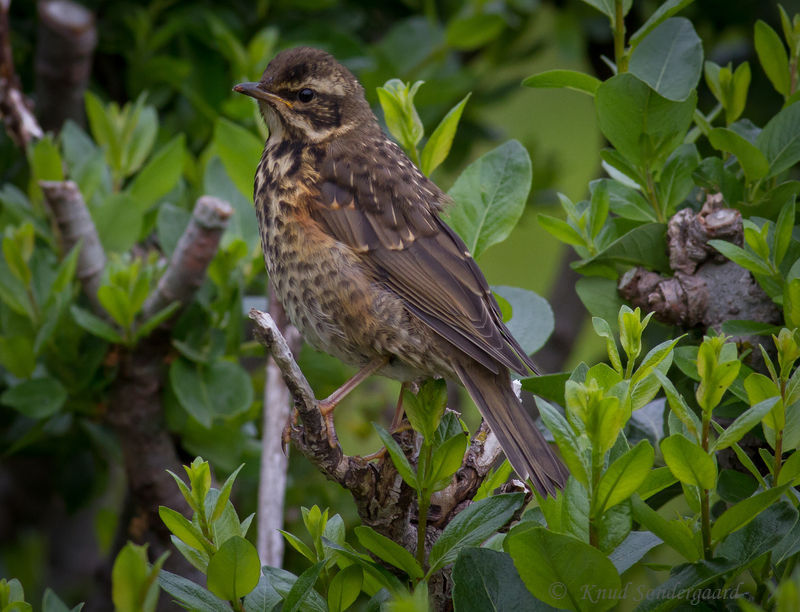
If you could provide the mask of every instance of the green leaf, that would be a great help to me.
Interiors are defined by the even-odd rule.
[[[774,232],[772,250],[775,265],[777,266],[781,264],[792,242],[792,233],[795,219],[796,207],[794,198],[793,198],[782,207],[777,219]]]
[[[587,4],[597,9],[608,17],[613,21],[615,17],[615,0],[582,0]],[[622,0],[622,10],[623,16],[627,14],[633,4],[633,0]]]
[[[207,578],[207,588],[213,593],[222,599],[230,601],[235,601],[246,595],[255,588],[260,576],[260,563],[255,547],[247,540],[238,536],[234,536],[225,541],[211,558],[208,565]]]
[[[783,310],[785,325],[789,326],[793,328],[800,327],[800,278],[795,278],[785,284],[783,294]]]
[[[635,76],[626,73],[616,75],[603,83],[597,90],[595,98],[600,129],[617,150],[635,167],[659,169],[668,156],[682,143],[692,121],[696,103],[696,93],[692,92],[683,102],[677,102],[664,98]]]
[[[521,85],[533,88],[567,88],[586,93],[593,96],[602,82],[594,76],[581,72],[570,70],[550,70],[533,75],[523,80]]]
[[[124,329],[128,329],[132,325],[135,315],[132,309],[129,296],[126,290],[117,285],[104,285],[98,288],[97,295],[98,300],[103,307],[116,323]]]
[[[795,451],[788,459],[786,459],[781,468],[777,482],[779,486],[787,483],[791,483],[800,477],[800,452]]]
[[[296,612],[307,609],[307,601],[311,596],[312,591],[315,592],[313,587],[327,561],[324,560],[317,563],[303,572],[294,583],[289,591],[285,596],[282,608],[282,612]]]
[[[181,302],[175,301],[166,306],[147,319],[140,325],[136,329],[135,340],[137,341],[148,336],[152,332],[159,326],[166,321],[181,307]]]
[[[758,482],[748,474],[729,469],[724,469],[720,471],[717,486],[717,493],[725,502],[736,503],[751,496],[755,492],[758,487]]]
[[[763,153],[753,144],[731,129],[718,127],[711,130],[708,136],[710,143],[718,150],[731,153],[735,155],[745,174],[746,180],[751,183],[763,178],[769,170],[769,163]]]
[[[501,527],[505,525],[522,503],[524,496],[520,493],[493,496],[473,503],[459,513],[455,517],[447,526],[432,547],[430,553],[428,562],[430,567],[428,575],[432,574],[455,560],[461,549],[479,544]]]
[[[433,172],[447,157],[450,151],[457,128],[465,106],[471,95],[470,92],[446,114],[429,138],[421,153],[421,169],[425,175],[430,176]]]
[[[722,513],[712,525],[711,534],[712,541],[717,542],[731,533],[745,526],[759,514],[778,500],[788,488],[788,483],[784,485],[763,491],[732,506]]]
[[[460,612],[475,612],[511,610],[538,612],[540,610],[549,608],[534,598],[523,583],[510,556],[501,552],[484,548],[464,548],[456,559],[452,574],[454,584],[453,591],[454,608]]]
[[[780,396],[766,399],[750,408],[737,417],[725,430],[712,445],[710,451],[716,451],[727,448],[737,442],[766,416],[780,399]]]
[[[696,440],[700,439],[702,426],[697,416],[691,408],[687,405],[685,400],[672,383],[663,373],[656,371],[655,374],[661,383],[667,397],[671,410],[685,426],[689,432],[694,436]]]
[[[479,13],[463,17],[455,17],[448,22],[445,33],[447,44],[457,49],[466,51],[476,49],[495,39],[503,30],[506,24],[505,19],[498,13]]]
[[[529,193],[532,177],[532,166],[530,158],[524,147],[517,140],[511,140],[480,157],[466,168],[448,192],[455,202],[446,212],[446,222],[463,238],[469,252],[476,258],[488,247],[504,240],[520,219]]]
[[[403,453],[398,444],[390,434],[378,424],[373,422],[372,424],[385,446],[396,469],[406,483],[414,489],[418,489],[419,485],[415,473],[406,457]]]
[[[674,101],[685,101],[696,88],[702,71],[703,55],[702,43],[690,21],[684,18],[669,18],[657,26],[635,46],[630,58],[629,72],[646,83],[661,96]]]
[[[686,524],[677,519],[669,521],[662,517],[635,494],[631,499],[634,519],[660,538],[668,545],[679,553],[690,562],[699,559],[701,555],[692,532]]]
[[[87,331],[112,343],[121,343],[124,341],[121,335],[110,325],[92,313],[76,305],[71,305],[70,311],[75,321],[79,326]]]
[[[390,132],[407,152],[412,153],[416,152],[416,146],[424,134],[424,128],[414,105],[413,101],[416,93],[424,81],[417,81],[412,85],[404,83],[398,79],[391,79],[385,83],[383,87],[377,88],[378,98],[384,113],[386,124]]]
[[[586,246],[587,242],[579,232],[565,221],[549,215],[542,214],[538,214],[537,219],[540,225],[553,236],[564,243],[576,246]]]
[[[555,607],[584,611],[600,612],[612,608],[618,600],[621,589],[620,577],[610,560],[599,550],[573,537],[550,531],[540,526],[524,523],[511,530],[504,541],[504,548],[510,554],[523,581],[535,597]],[[585,597],[587,584],[609,595],[598,600]]]
[[[754,39],[755,49],[764,70],[776,90],[786,98],[790,93],[790,83],[789,62],[786,50],[783,43],[777,33],[764,21],[758,20],[755,25]]]
[[[643,38],[647,36],[651,31],[664,21],[683,9],[695,0],[668,0],[660,5],[638,30],[630,36],[629,43],[632,48],[635,48]]]
[[[780,543],[796,522],[798,517],[798,512],[791,503],[783,500],[767,508],[753,519],[748,525],[724,538],[714,552],[716,557],[723,557],[737,562],[742,565],[758,557]]]
[[[322,539],[323,545],[333,550],[349,563],[356,563],[365,571],[365,580],[372,580],[379,585],[392,593],[399,593],[405,591],[405,587],[397,577],[381,566],[371,560],[365,555],[357,553],[345,545],[341,545],[324,537]],[[266,572],[272,568],[261,568]]]
[[[526,354],[532,354],[543,346],[552,333],[555,324],[552,310],[547,300],[532,291],[516,287],[502,286],[492,286],[492,290],[508,302],[512,309],[512,318],[505,323],[513,337],[519,342]]]
[[[218,361],[209,365],[195,364],[183,358],[178,358],[170,366],[170,383],[182,407],[206,428],[210,428],[215,418],[229,419],[248,410],[253,400],[253,389],[249,374],[237,363],[226,361]]]
[[[654,450],[647,440],[641,440],[638,444],[610,464],[599,480],[593,499],[592,516],[599,517],[610,508],[629,498],[642,484],[652,468],[654,457]]]
[[[258,224],[252,200],[243,196],[230,178],[224,166],[219,157],[214,157],[208,162],[203,182],[203,188],[207,194],[217,197],[229,203],[233,207],[234,213],[227,224],[226,237],[235,238],[241,238],[247,245],[248,252],[252,252],[260,243]]]
[[[360,594],[363,582],[363,571],[358,565],[354,564],[346,567],[339,571],[333,578],[329,584],[327,601],[330,612],[342,612],[351,606],[356,600]]]
[[[51,136],[47,135],[31,144],[29,153],[31,169],[33,176],[33,180],[37,182],[41,180],[56,181],[63,181],[64,177],[61,157],[58,148],[53,141]]]
[[[231,608],[228,603],[220,599],[199,585],[178,575],[162,570],[159,574],[158,580],[161,587],[169,594],[194,612],[230,612]]]
[[[609,264],[638,265],[658,271],[669,271],[669,264],[665,249],[652,247],[656,244],[665,244],[666,226],[660,223],[648,223],[639,226],[626,233],[593,257],[572,264],[573,268],[579,272],[590,271],[592,267],[601,264]]]
[[[256,170],[256,165],[260,157],[264,145],[251,131],[240,126],[223,117],[219,117],[215,123],[213,141],[217,153],[227,173],[239,191],[248,201],[252,202],[254,186],[254,177]]]
[[[158,119],[155,108],[151,106],[144,106],[138,116],[138,120],[131,134],[130,139],[124,152],[123,170],[125,176],[129,176],[139,169],[151,151],[158,131]]]
[[[744,268],[755,274],[770,276],[772,273],[767,264],[753,253],[724,240],[718,240],[709,240],[708,244],[713,247],[727,258]]]
[[[238,474],[244,466],[244,464],[242,464],[231,473],[224,483],[220,491],[212,511],[209,521],[212,524],[221,517],[224,510],[230,497],[232,487]]]
[[[170,531],[177,537],[187,544],[200,551],[211,553],[213,549],[209,541],[195,525],[180,513],[170,508],[163,506],[159,506],[159,516]]]
[[[102,204],[92,209],[91,213],[101,242],[105,250],[109,252],[127,252],[136,242],[142,232],[143,222],[143,213],[138,207],[136,200],[128,193],[115,193],[106,198]]]
[[[112,598],[116,612],[154,612],[157,602],[159,593],[157,578],[161,566],[166,559],[167,552],[157,561],[151,570],[147,560],[147,546],[136,546],[129,541],[117,556],[112,569]]]
[[[158,150],[132,181],[126,192],[134,200],[134,206],[139,213],[144,213],[161,198],[170,192],[175,186],[183,173],[185,150],[185,137],[180,133]]]
[[[773,177],[795,165],[800,159],[800,103],[796,102],[784,108],[767,123],[756,139],[756,145],[766,156],[770,166],[767,178]]]
[[[353,529],[355,534],[362,546],[384,561],[405,572],[411,578],[417,580],[424,576],[424,572],[415,558],[410,552],[398,544],[367,526],[358,526]]]
[[[279,530],[290,545],[312,563],[316,562],[317,558],[314,552],[298,537],[284,530]]]
[[[588,488],[589,476],[588,467],[584,460],[582,451],[576,436],[568,422],[552,405],[536,396],[535,400],[543,421],[555,439],[564,461],[572,476]]]
[[[430,481],[427,483],[434,492],[441,490],[450,484],[453,476],[462,465],[468,442],[468,436],[465,431],[451,437],[437,448],[434,452],[431,463]]]
[[[661,441],[660,445],[665,462],[675,476],[682,482],[686,484],[696,486],[702,489],[714,489],[716,485],[717,469],[714,459],[699,446],[680,434],[674,434]]]
[[[283,598],[270,583],[268,578],[262,574],[255,589],[248,594],[244,600],[244,612],[272,612],[281,607]]]
[[[722,333],[731,336],[764,335],[769,335],[776,334],[780,331],[781,326],[756,321],[746,320],[741,320],[732,319],[723,322],[721,326]]]
[[[191,219],[191,213],[184,209],[169,203],[166,203],[158,207],[156,223],[156,230],[160,247],[164,253],[171,256],[180,239]]]
[[[24,381],[4,391],[0,397],[0,403],[11,407],[27,417],[35,419],[45,419],[58,412],[67,400],[67,392],[63,385],[56,379],[48,377]]]

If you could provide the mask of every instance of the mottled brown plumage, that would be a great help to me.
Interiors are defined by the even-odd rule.
[[[268,66],[260,82],[238,85],[236,90],[256,98],[271,132],[256,173],[254,195],[267,267],[273,287],[289,317],[310,344],[347,362],[406,382],[432,377],[460,379],[472,396],[518,474],[529,478],[540,492],[552,493],[565,482],[567,473],[513,393],[508,369],[524,374],[535,366],[506,328],[486,280],[462,241],[438,216],[449,198],[415,167],[402,150],[382,132],[355,77],[326,52],[309,48],[295,48],[278,54]]]

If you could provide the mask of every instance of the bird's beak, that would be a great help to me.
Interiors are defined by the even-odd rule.
[[[244,82],[246,83],[237,84],[233,89],[235,92],[244,94],[259,100],[262,100],[272,104],[276,102],[281,102],[290,108],[294,107],[292,103],[277,95],[267,91],[262,88],[259,83],[253,82]]]

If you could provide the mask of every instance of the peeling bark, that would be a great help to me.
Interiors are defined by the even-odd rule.
[[[695,214],[691,209],[683,209],[674,215],[668,225],[668,243],[670,264],[675,276],[666,278],[640,267],[632,269],[621,278],[618,287],[620,294],[634,305],[655,313],[655,317],[660,321],[685,328],[720,329],[723,322],[734,319],[745,319],[774,324],[780,323],[782,318],[778,308],[755,281],[749,271],[728,260],[707,243],[711,239],[727,240],[740,247],[743,243],[743,231],[741,215],[737,210],[725,208],[720,194],[709,195],[700,213]],[[758,338],[749,336],[735,339],[746,344],[758,344]],[[760,358],[760,353],[755,351],[751,355]]]

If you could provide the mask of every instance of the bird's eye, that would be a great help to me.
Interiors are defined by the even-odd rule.
[[[314,91],[308,88],[304,88],[298,92],[297,97],[300,102],[307,103],[313,99],[314,95]]]

